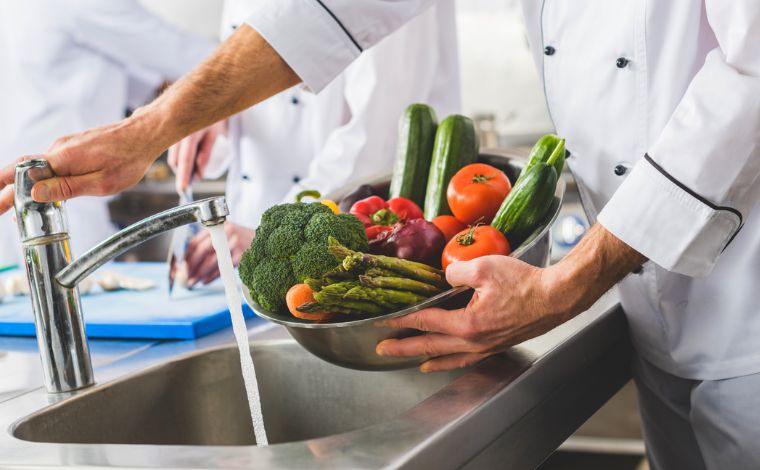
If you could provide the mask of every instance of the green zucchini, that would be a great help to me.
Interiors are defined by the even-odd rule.
[[[451,115],[444,119],[440,124],[436,133],[433,153],[427,185],[424,208],[424,216],[428,221],[440,215],[450,214],[447,198],[447,188],[450,180],[458,170],[476,160],[479,149],[478,137],[472,120],[464,116],[458,115]]]
[[[433,109],[429,105],[416,103],[407,107],[399,123],[399,128],[396,158],[389,194],[389,198],[402,197],[410,199],[421,207],[424,205],[425,193],[432,156],[437,124],[437,118]]]
[[[502,232],[515,247],[525,239],[538,225],[543,219],[553,203],[558,177],[554,165],[542,162],[537,162],[530,168],[523,172],[523,176],[515,185],[499,209],[491,224],[495,228]]]
[[[565,146],[565,140],[553,134],[547,134],[540,138],[533,147],[529,155],[527,164],[523,169],[521,175],[525,173],[538,162],[547,162],[552,156],[556,155],[553,165],[558,177],[561,175],[564,167],[566,151]],[[517,184],[523,176],[520,176],[516,182]]]

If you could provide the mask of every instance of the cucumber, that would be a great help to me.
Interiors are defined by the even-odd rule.
[[[565,149],[565,140],[553,134],[547,134],[540,138],[532,148],[526,165],[515,183],[517,184],[525,173],[538,162],[547,162],[552,156],[557,155],[553,165],[558,177],[561,175],[564,167],[566,150]]]
[[[421,207],[424,205],[425,195],[437,125],[437,119],[434,111],[429,105],[416,103],[407,107],[399,123],[399,128],[396,158],[389,194],[389,198],[400,197],[408,198]]]
[[[552,205],[558,179],[554,165],[542,162],[537,162],[530,168],[523,172],[523,175],[513,188],[499,209],[491,224],[495,228],[508,237],[511,245],[516,247],[534,230],[543,219]]]
[[[424,219],[431,220],[440,215],[446,215],[451,213],[447,201],[447,188],[450,180],[458,170],[476,160],[479,149],[478,137],[472,120],[464,116],[458,115],[451,115],[444,119],[440,124],[436,133],[433,153],[427,185],[424,207]]]

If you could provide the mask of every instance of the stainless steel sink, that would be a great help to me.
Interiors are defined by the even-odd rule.
[[[236,348],[232,346],[205,352],[168,363],[92,390],[22,420],[14,429],[14,435],[23,440],[39,442],[105,444],[213,445],[255,445]],[[338,367],[317,359],[290,340],[253,344],[253,355],[256,367],[268,437],[272,444],[306,440],[350,431],[382,422],[407,410],[433,394],[462,373],[424,375],[415,370],[384,372],[359,372]]]
[[[0,400],[0,468],[58,469],[62,468],[261,469],[321,469],[434,468],[439,469],[534,468],[629,379],[630,348],[623,313],[610,297],[570,322],[463,372],[425,375],[414,370],[371,372],[343,369],[314,358],[289,338],[282,327],[249,329],[262,394],[263,408],[271,445],[257,448],[254,443],[236,352],[229,331],[221,331],[198,340],[136,344],[128,353],[111,359],[97,353],[93,356],[98,385],[66,394],[47,394],[43,386],[21,390]]]

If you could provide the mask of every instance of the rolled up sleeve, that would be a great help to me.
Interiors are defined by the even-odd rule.
[[[709,53],[703,67],[696,75],[666,126],[644,159],[639,162],[599,215],[598,221],[613,234],[654,262],[668,270],[695,277],[708,275],[722,252],[741,227],[744,220],[760,199],[760,56],[755,49],[760,42],[760,12],[754,0],[728,2],[709,0],[705,4],[708,19],[720,45]]]
[[[365,50],[384,38],[432,4],[436,0],[269,0],[260,2],[246,21],[248,25],[257,30],[313,92],[319,92],[339,74]]]

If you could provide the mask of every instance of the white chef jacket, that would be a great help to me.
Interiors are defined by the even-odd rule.
[[[135,0],[3,0],[0,4],[0,53],[4,86],[0,91],[0,102],[4,108],[0,123],[4,137],[0,143],[0,164],[6,165],[19,156],[42,153],[60,136],[106,124],[123,118],[126,108],[145,103],[164,80],[175,80],[191,69],[213,50],[214,42],[177,30],[146,10]],[[74,252],[80,253],[112,233],[106,198],[79,198],[66,203]],[[0,265],[18,261],[19,246],[16,226],[6,214],[0,221]]]
[[[629,276],[620,284],[621,300],[628,316],[634,342],[642,356],[664,370],[681,377],[710,380],[760,372],[760,311],[753,290],[760,280],[760,219],[752,210],[760,197],[760,112],[760,9],[756,0],[611,0],[522,0],[529,38],[545,88],[548,105],[558,132],[566,138],[573,155],[568,161],[577,178],[586,207],[611,232],[650,259],[642,274]],[[247,22],[261,33],[312,90],[320,90],[366,48],[435,1],[431,0],[280,0],[261,3]]]
[[[460,94],[454,0],[444,0],[436,5],[367,52],[316,95],[299,85],[277,95],[232,118],[230,122],[229,139],[233,155],[228,178],[227,196],[232,220],[247,226],[257,227],[262,213],[274,204],[293,201],[296,194],[304,189],[315,189],[326,194],[350,184],[363,182],[390,174],[394,161],[398,122],[406,105],[415,102],[429,103],[441,118],[460,110]],[[222,39],[244,21],[258,2],[246,0],[228,0],[224,6]]]

